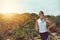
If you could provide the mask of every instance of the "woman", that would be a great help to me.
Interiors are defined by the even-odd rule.
[[[43,11],[40,11],[39,14],[39,19],[36,20],[35,25],[36,31],[39,31],[41,38],[41,40],[47,40],[48,36],[49,29],[53,26],[55,25],[49,20],[47,19],[49,18],[44,18],[44,14]],[[48,28],[46,27],[47,25],[46,26],[47,21],[50,25]]]

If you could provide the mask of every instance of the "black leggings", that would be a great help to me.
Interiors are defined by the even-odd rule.
[[[42,40],[47,40],[48,36],[49,33],[47,32],[43,32],[45,33],[40,33],[41,39]]]

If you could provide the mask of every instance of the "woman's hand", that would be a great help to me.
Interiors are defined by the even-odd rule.
[[[50,30],[51,29],[47,28],[47,32],[50,32]]]

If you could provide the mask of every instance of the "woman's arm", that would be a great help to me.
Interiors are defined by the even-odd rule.
[[[54,26],[56,25],[54,23],[50,23],[52,24],[47,28],[49,29]]]
[[[36,31],[38,31],[38,23],[36,19],[35,26]]]
[[[50,24],[49,25],[47,29],[48,30],[52,27],[56,25],[51,21],[52,20],[46,19],[46,22]]]

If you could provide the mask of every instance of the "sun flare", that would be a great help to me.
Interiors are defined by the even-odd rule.
[[[18,13],[22,10],[23,6],[22,7],[21,2],[18,1],[20,0],[5,0],[1,2],[0,11],[0,13],[6,14],[7,13]],[[19,5],[19,3],[20,3],[20,4]]]
[[[9,20],[13,18],[14,16],[15,18],[15,14],[3,14],[4,19],[8,19]]]

